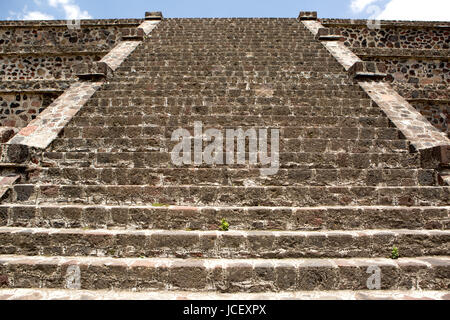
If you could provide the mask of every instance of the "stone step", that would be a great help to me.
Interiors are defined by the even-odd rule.
[[[226,168],[177,168],[160,169],[156,168],[42,168],[30,173],[29,183],[49,184],[54,183],[66,185],[140,185],[165,186],[190,185],[203,186],[318,186],[438,186],[437,172],[433,170],[415,169],[296,169],[279,169],[276,174],[269,176],[262,176],[259,168],[248,169],[240,168],[236,169]]]
[[[148,292],[144,291],[138,292],[123,290],[84,290],[62,289],[0,289],[0,300],[35,300],[39,301],[62,300],[105,300],[109,301],[120,300],[148,301],[157,300],[161,300],[176,301],[180,300],[205,301],[228,300],[232,301],[261,300],[365,300],[450,300],[450,296],[447,291],[413,290],[374,290],[342,291],[338,290],[330,291],[291,291],[263,293],[238,293],[232,294],[209,292],[164,291],[166,290]]]
[[[173,45],[169,45],[165,47],[156,45],[151,51],[143,49],[145,47],[138,47],[126,61],[129,62],[146,62],[153,61],[159,63],[163,61],[171,62],[175,63],[192,60],[231,62],[239,61],[245,63],[251,62],[259,65],[263,59],[274,63],[279,62],[283,63],[288,62],[298,63],[320,61],[337,61],[327,52],[316,50],[321,47],[316,43],[305,41],[300,41],[294,46],[289,46],[289,50],[283,50],[279,48],[261,47],[256,47],[250,48],[240,44],[236,44],[234,50],[219,45],[214,49],[210,47],[204,50],[205,44],[201,45],[201,49],[195,50],[193,46],[189,46],[194,50],[173,51]]]
[[[349,79],[349,75],[339,68],[329,66],[327,70],[323,68],[315,68],[303,65],[301,69],[297,68],[288,70],[280,71],[280,68],[273,70],[227,70],[223,69],[219,66],[203,70],[189,70],[189,73],[184,70],[167,70],[163,72],[155,72],[151,73],[151,78],[155,81],[161,80],[162,83],[165,78],[174,78],[178,77],[178,81],[185,77],[190,80],[194,77],[218,78],[226,78],[229,82],[238,77],[243,81],[258,78],[267,78],[265,83],[277,82],[277,79],[290,79],[294,78],[305,79],[313,79],[312,81],[319,79],[323,79],[325,83],[333,83],[334,79],[338,78],[345,79]],[[134,67],[118,68],[114,74],[116,79],[126,82],[140,81],[144,78],[149,78],[149,73],[142,70],[138,72]]]
[[[145,67],[137,66],[124,66],[120,68],[118,74],[124,76],[129,75],[132,82],[132,75],[152,75],[153,77],[163,75],[169,75],[172,73],[179,73],[191,75],[197,73],[201,75],[232,75],[244,72],[261,74],[268,73],[279,73],[282,69],[285,73],[296,74],[294,73],[303,74],[306,72],[315,72],[336,74],[340,75],[344,74],[344,68],[337,64],[338,65],[325,64],[321,66],[314,66],[314,67],[302,65],[295,66],[289,65],[279,66],[281,65],[257,66],[249,67],[239,64],[235,64],[237,65],[226,67],[219,65],[183,67],[184,66],[174,67],[158,66],[146,65]]]
[[[379,107],[371,107],[371,101],[367,99],[305,99],[301,102],[293,102],[288,106],[283,106],[280,99],[269,98],[267,102],[257,103],[256,101],[247,103],[244,102],[251,99],[243,98],[244,104],[233,98],[228,97],[225,101],[220,102],[215,99],[188,99],[158,98],[123,97],[117,98],[112,97],[106,98],[98,98],[94,97],[89,100],[87,105],[82,108],[79,113],[81,115],[89,115],[91,111],[95,114],[104,115],[136,112],[136,115],[165,114],[212,114],[255,115],[261,114],[276,115],[292,115],[307,116],[320,115],[324,116],[335,115],[372,116],[385,115]]]
[[[360,89],[355,86],[347,84],[335,83],[331,81],[327,83],[306,83],[306,78],[299,82],[291,81],[287,83],[281,81],[262,84],[247,82],[233,82],[213,81],[206,79],[202,81],[190,82],[177,81],[171,80],[170,82],[160,79],[151,82],[147,80],[142,81],[141,78],[130,78],[127,80],[124,79],[120,81],[110,82],[102,86],[102,91],[118,91],[144,89],[145,90],[189,90],[194,91],[215,89],[213,90],[220,91],[226,90],[234,95],[238,91],[249,91],[256,95],[261,95],[261,92],[284,91],[302,91],[300,90],[308,91],[312,90],[317,91],[339,91],[346,92],[359,91]]]
[[[294,50],[287,54],[281,54],[277,51],[257,52],[250,52],[249,48],[241,48],[243,49],[230,52],[218,52],[221,50],[216,50],[216,54],[212,55],[212,52],[193,51],[186,54],[172,54],[168,52],[155,51],[151,53],[143,52],[136,52],[126,60],[122,66],[141,66],[150,63],[158,65],[189,65],[189,62],[193,62],[195,66],[207,63],[217,63],[221,65],[232,64],[238,62],[243,64],[262,65],[266,62],[273,64],[284,64],[291,63],[295,65],[310,63],[321,62],[332,65],[336,65],[336,60],[332,57],[323,54],[311,55],[306,54],[302,51]]]
[[[253,135],[256,139],[266,132],[270,141],[271,134],[277,131],[281,140],[298,139],[320,139],[359,140],[403,140],[403,135],[397,128],[388,127],[392,125],[387,119],[362,119],[342,118],[342,122],[336,116],[335,120],[317,117],[315,123],[311,123],[312,127],[307,126],[307,119],[300,119],[298,123],[291,127],[293,119],[279,119],[279,123],[269,124],[270,121],[261,117],[259,121],[250,119],[244,121],[227,124],[218,119],[216,124],[201,122],[203,117],[199,116],[198,126],[203,134],[199,137],[206,139],[205,134],[211,129],[219,131],[225,144],[228,134],[236,134],[240,132],[244,135]],[[82,117],[74,118],[72,123],[60,133],[60,138],[87,139],[109,138],[113,139],[128,138],[158,138],[170,141],[175,133],[182,127],[192,137],[197,134],[192,123],[186,124],[180,123],[176,126],[177,119],[167,119],[164,125],[164,116],[158,124],[157,116],[150,117],[146,116],[124,116],[122,117],[112,117],[96,118]],[[267,122],[268,126],[264,126],[262,122]],[[258,122],[252,126],[252,121]],[[204,118],[207,121],[215,121]],[[255,138],[251,138],[252,143]],[[301,126],[304,121],[305,125]]]
[[[298,153],[283,153],[279,153],[280,168],[303,168],[332,169],[343,168],[366,169],[394,169],[421,168],[419,154],[399,153],[306,153],[302,152]],[[42,166],[55,167],[67,167],[74,168],[78,167],[133,168],[165,168],[174,167],[171,163],[171,154],[168,152],[45,152],[42,157]],[[246,164],[242,165],[236,164],[226,164],[222,165],[216,164],[215,167],[243,168],[251,168],[261,166],[260,164],[254,165],[248,163],[249,155],[245,153]],[[201,167],[212,166],[208,164],[198,165],[182,165],[182,167]]]
[[[233,56],[242,57],[242,55],[246,55],[244,59],[248,60],[254,58],[245,54],[266,50],[266,56],[273,54],[298,54],[297,58],[300,57],[311,57],[318,56],[322,53],[321,57],[325,57],[324,52],[325,48],[320,45],[320,42],[312,42],[307,39],[305,41],[299,37],[285,38],[274,46],[274,42],[263,38],[255,39],[252,41],[228,41],[224,39],[218,39],[215,41],[208,41],[209,38],[197,39],[188,34],[183,40],[182,44],[176,43],[178,40],[174,38],[168,39],[158,39],[154,38],[150,39],[139,48],[137,52],[145,54],[148,58],[148,54],[160,54],[163,56],[169,56],[174,52],[198,53],[204,55],[210,54],[211,57],[218,56]],[[257,43],[266,41],[266,44]],[[230,52],[230,48],[235,50]]]
[[[126,258],[198,258],[231,259],[256,258],[273,259],[296,258],[350,258],[357,257],[380,258],[389,258],[394,247],[398,248],[401,257],[438,256],[447,255],[450,249],[450,231],[434,230],[369,230],[347,231],[253,231],[235,230],[226,232],[216,231],[174,231],[152,230],[139,231],[127,230],[38,229],[3,227],[0,231],[0,255],[54,256],[84,256]]]
[[[307,206],[362,205],[366,206],[381,205],[421,206],[448,206],[450,202],[450,186],[428,187],[429,186],[381,187],[340,186],[339,187],[321,186],[302,187],[298,186],[273,186],[269,187],[255,186],[193,186],[187,185],[157,187],[159,186],[140,186],[84,185],[33,185],[15,184],[4,201],[11,203],[30,204],[47,204],[51,203],[68,204],[91,204],[100,205],[104,204],[115,205],[148,204],[160,203],[165,205],[198,206],[224,206],[228,205],[241,206]]]
[[[380,290],[449,290],[450,280],[447,275],[450,270],[450,257],[435,257],[403,258],[396,260],[381,258],[319,259],[223,259],[129,258],[66,257],[16,256],[5,255],[0,257],[0,272],[7,280],[9,288],[36,288],[61,289],[65,288],[95,290],[112,290],[121,289],[141,291],[146,290],[163,290],[212,291],[228,293],[235,292],[268,292],[312,290],[367,290],[367,284],[377,283],[368,277],[380,275]]]
[[[307,138],[295,139],[286,139],[280,138],[279,143],[279,152],[313,152],[336,153],[342,152],[357,153],[409,153],[409,142],[405,140],[383,140],[379,139],[375,140],[365,139],[311,139]],[[159,151],[171,151],[179,142],[163,138],[155,137],[153,138],[99,138],[91,139],[59,138],[55,139],[52,144],[51,151],[64,152],[76,151],[89,152],[96,150],[102,152],[136,152]],[[246,148],[247,153],[250,143],[255,144],[257,141],[247,139]],[[97,135],[102,136],[104,131],[99,131]],[[204,148],[211,143],[203,142]],[[268,144],[270,147],[270,140]]]
[[[143,98],[148,97],[170,97],[175,98],[188,97],[192,98],[196,96],[215,97],[224,97],[229,96],[237,98],[240,97],[279,97],[288,98],[293,97],[298,99],[305,96],[309,97],[328,97],[333,96],[337,98],[365,98],[366,94],[362,91],[358,90],[340,91],[342,90],[301,90],[297,91],[285,90],[276,90],[268,92],[262,91],[258,93],[254,90],[216,90],[212,89],[202,90],[177,89],[157,90],[140,89],[132,90],[102,90],[95,92],[95,98],[112,97],[117,97],[133,95],[138,95]]]
[[[71,130],[92,130],[96,131],[100,128],[109,129],[108,127],[112,127],[118,131],[129,129],[133,131],[139,129],[157,129],[166,127],[170,133],[181,127],[192,132],[196,123],[201,122],[202,126],[205,130],[212,128],[225,129],[234,129],[241,128],[245,130],[253,128],[258,129],[265,129],[276,128],[280,129],[280,136],[287,138],[297,137],[300,135],[308,137],[313,131],[328,130],[333,130],[328,133],[336,138],[344,131],[348,131],[349,138],[356,138],[359,130],[369,130],[376,131],[377,136],[383,136],[382,132],[387,131],[386,136],[392,136],[393,132],[397,133],[394,139],[398,139],[398,134],[399,130],[395,128],[393,123],[386,117],[381,116],[377,117],[329,116],[289,116],[281,115],[277,116],[267,115],[260,116],[251,115],[243,117],[239,115],[219,115],[215,116],[205,115],[167,115],[133,115],[127,116],[123,115],[109,116],[77,116],[73,117],[70,123]],[[135,132],[136,135],[145,134],[144,132]],[[317,131],[314,135],[321,135]]]
[[[312,41],[312,38],[307,39],[307,41],[303,41],[303,36],[294,43],[279,44],[282,46],[292,48],[292,51],[288,50],[283,50],[270,44],[263,46],[253,46],[252,50],[245,50],[249,48],[236,42],[234,48],[226,47],[222,50],[218,50],[212,46],[201,46],[208,48],[209,52],[216,52],[221,55],[226,57],[231,56],[240,55],[250,61],[257,58],[292,58],[293,60],[300,59],[307,59],[313,57],[325,59],[329,59],[334,58],[326,51],[316,49],[321,47],[320,43]],[[162,45],[154,40],[153,44],[145,43],[138,47],[128,59],[139,61],[141,59],[160,57],[171,59],[182,59],[192,57],[197,58],[214,59],[218,56],[209,56],[205,50],[195,50],[194,46],[188,44],[188,47],[194,50],[173,51],[171,47],[176,46],[185,46],[174,43],[167,45]],[[245,51],[240,52],[241,48]],[[296,50],[301,52],[296,52]]]
[[[191,83],[212,82],[226,84],[247,83],[255,85],[266,85],[271,83],[280,84],[307,84],[314,85],[323,81],[327,85],[353,85],[348,82],[349,78],[348,74],[344,73],[338,73],[308,72],[299,73],[292,70],[294,72],[287,72],[253,73],[249,71],[239,72],[239,74],[230,75],[227,73],[219,75],[215,74],[203,75],[187,74],[183,74],[176,72],[172,72],[157,78],[147,77],[148,83]],[[145,78],[133,74],[123,75],[119,68],[112,79],[109,80],[110,83],[127,82],[133,81],[138,82],[144,82]]]
[[[254,75],[230,76],[226,75],[220,76],[216,75],[193,77],[188,74],[180,74],[162,75],[157,78],[150,78],[144,74],[130,76],[115,74],[114,78],[110,79],[108,83],[116,85],[120,84],[129,85],[134,84],[151,86],[149,85],[165,86],[196,86],[200,85],[205,86],[211,86],[218,85],[231,88],[237,87],[246,89],[249,85],[253,88],[260,86],[287,87],[296,86],[305,89],[315,87],[322,83],[322,87],[337,86],[352,86],[348,82],[348,75],[344,74],[335,74],[329,75],[316,72],[305,72],[302,74],[292,74],[288,73],[282,74],[277,74],[273,76],[264,76]]]
[[[112,102],[121,103],[117,106],[128,106],[143,105],[147,106],[158,105],[163,105],[168,106],[169,102],[173,106],[181,106],[185,107],[194,106],[210,106],[215,105],[219,106],[230,107],[246,105],[250,106],[259,105],[271,105],[275,107],[296,106],[320,107],[323,106],[348,107],[359,107],[372,104],[372,100],[365,98],[350,98],[346,97],[330,99],[330,96],[316,97],[244,97],[230,97],[232,96],[218,97],[195,96],[193,97],[178,96],[170,97],[150,97],[131,95],[118,97],[114,95],[110,96],[98,97],[95,93],[89,101],[89,105],[94,105],[99,102],[104,106],[113,105]]]
[[[201,52],[203,48],[207,52],[221,54],[220,48],[227,52],[232,48],[238,51],[248,52],[254,50],[259,50],[266,49],[272,52],[297,52],[301,53],[308,52],[314,55],[314,49],[324,51],[324,47],[320,46],[320,42],[316,42],[309,37],[302,35],[285,36],[275,35],[282,38],[275,43],[270,37],[255,37],[242,34],[233,39],[227,39],[228,35],[221,34],[216,35],[216,39],[211,40],[214,34],[195,36],[193,32],[185,35],[173,36],[161,36],[154,34],[139,48],[141,52],[174,52],[169,49],[180,52],[188,51]]]
[[[35,228],[59,228],[118,229],[143,230],[155,229],[164,230],[217,230],[222,218],[229,222],[231,230],[262,230],[309,231],[397,229],[429,229],[450,230],[450,206],[436,207],[376,206],[338,206],[306,207],[189,207],[169,206],[159,203],[154,203],[148,206],[129,205],[117,206],[94,205],[90,206],[80,205],[34,205],[6,204],[0,205],[0,226]]]
[[[221,55],[213,59],[206,55],[204,58],[194,57],[181,60],[171,59],[163,57],[145,58],[138,61],[127,60],[121,67],[122,72],[128,68],[134,68],[138,71],[149,70],[154,70],[154,68],[161,68],[172,67],[172,70],[201,70],[218,68],[219,65],[222,70],[243,70],[247,71],[256,70],[271,70],[278,66],[278,70],[283,69],[289,66],[294,70],[324,70],[324,67],[329,67],[333,70],[342,70],[337,62],[331,58],[316,59],[314,56],[309,59],[295,58],[297,59],[285,58],[268,58],[252,59],[251,61],[245,60],[239,56],[229,57]],[[312,62],[320,64],[315,65],[311,65]]]

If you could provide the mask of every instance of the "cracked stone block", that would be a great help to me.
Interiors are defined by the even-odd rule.
[[[135,40],[136,41],[142,41],[144,40],[144,36],[145,34],[143,29],[141,28],[130,28],[128,29],[124,29],[122,32],[122,40],[125,41]]]
[[[9,141],[18,131],[18,129],[13,127],[0,127],[0,141],[1,143],[5,143]]]
[[[339,41],[344,39],[342,36],[341,30],[337,28],[320,28],[317,33],[315,38],[318,40],[325,40],[329,41],[332,40]]]
[[[449,162],[448,146],[439,146],[431,148],[419,150],[421,163],[422,168],[427,168],[436,169],[442,166],[448,166]]]
[[[23,163],[29,160],[30,151],[27,146],[19,144],[3,144],[1,150],[1,161],[5,163],[19,163],[17,164]]]
[[[302,20],[317,20],[317,11],[301,11],[299,15],[299,19]]]
[[[359,78],[374,78],[381,79],[387,76],[386,71],[387,69],[385,64],[381,62],[363,61],[356,61],[348,71],[350,75]]]
[[[145,15],[145,20],[161,20],[163,19],[163,15],[162,12],[146,12]]]
[[[82,63],[74,66],[74,70],[77,76],[81,80],[96,80],[106,78],[112,75],[112,71],[110,67],[104,62],[95,62],[91,63]]]

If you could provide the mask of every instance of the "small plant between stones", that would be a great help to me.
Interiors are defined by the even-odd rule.
[[[158,203],[154,203],[153,202],[152,207],[169,207],[169,205],[165,204]]]
[[[399,249],[395,246],[394,246],[391,253],[391,259],[395,259],[395,260],[399,258]]]
[[[221,231],[229,231],[229,227],[230,227],[229,223],[224,219],[222,219],[221,222],[220,227],[219,227]]]

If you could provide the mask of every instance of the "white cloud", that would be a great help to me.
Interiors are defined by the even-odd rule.
[[[352,0],[350,7],[353,12],[358,13],[362,12],[367,6],[374,2],[378,1],[380,0]]]
[[[391,0],[385,7],[377,17],[377,19],[392,20],[414,20],[437,21],[450,21],[450,0],[444,0]]]
[[[26,4],[21,12],[8,11],[10,16],[6,19],[9,20],[51,20],[55,18],[52,15],[48,14],[38,11],[29,11],[27,6]]]
[[[66,19],[90,19],[93,17],[86,10],[82,11],[78,5],[72,0],[48,0],[48,4],[52,7],[64,10]]]
[[[24,16],[23,15],[23,20],[51,20],[55,18],[51,15],[37,11],[29,11],[31,12],[26,12]]]
[[[372,14],[367,18],[385,20],[411,20],[434,21],[450,21],[450,0],[391,0],[387,1],[379,0],[352,0],[350,4],[350,9],[355,13],[361,13]]]
[[[65,19],[75,20],[82,19],[91,19],[92,17],[87,10],[81,10],[74,0],[47,0],[47,5],[53,8],[64,11]],[[54,19],[54,16],[37,10],[31,12],[26,4],[21,12],[14,12],[10,11],[9,14],[8,20],[49,20]],[[44,0],[33,0],[35,5],[42,8],[44,5]]]

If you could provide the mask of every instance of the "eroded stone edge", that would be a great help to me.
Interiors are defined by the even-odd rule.
[[[449,161],[450,145],[450,141],[445,134],[441,132],[437,129],[401,96],[386,82],[366,81],[359,81],[358,84],[383,111],[411,144],[420,154],[423,167],[432,168],[438,168],[443,164],[448,165]],[[320,41],[324,46],[343,67],[347,72],[355,63],[363,61],[344,45],[344,43],[339,41]],[[307,21],[301,21],[306,28],[315,36],[323,26],[318,20],[311,20]]]
[[[1,161],[8,161],[8,150],[11,145],[18,145],[27,147],[30,155],[23,162],[28,161],[32,158],[30,153],[35,153],[37,149],[46,149],[57,137],[61,131],[79,111],[84,105],[102,85],[105,81],[91,82],[84,82],[78,81],[74,83],[36,118],[20,131],[6,144],[2,146],[2,150]],[[118,45],[111,50],[100,62],[105,62],[114,72],[123,62],[143,41],[121,41]],[[142,28],[147,36],[154,29],[160,21],[145,21],[137,28]]]

